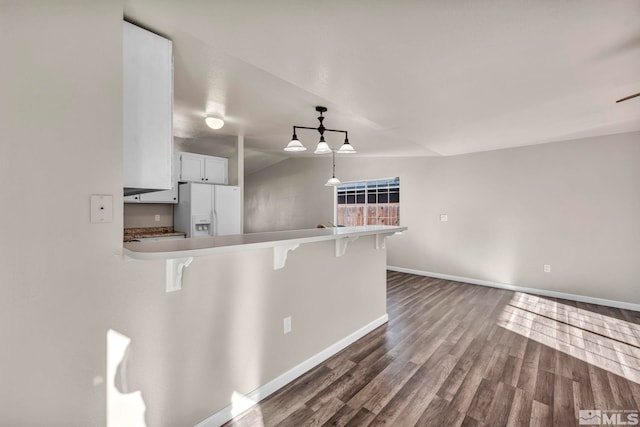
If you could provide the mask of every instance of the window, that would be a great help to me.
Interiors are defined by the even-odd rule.
[[[398,177],[394,178],[343,183],[337,187],[336,209],[337,226],[386,225],[399,225],[400,203],[400,186]]]

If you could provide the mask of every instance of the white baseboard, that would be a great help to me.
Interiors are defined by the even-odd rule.
[[[636,304],[599,298],[573,294],[534,288],[525,287],[509,284],[464,277],[437,273],[406,268],[391,266],[387,266],[388,270],[430,277],[467,283],[503,289],[543,296],[558,298],[581,302],[631,310],[640,311],[640,304]]]
[[[364,336],[378,327],[388,322],[388,315],[385,314],[327,348],[253,391],[247,395],[239,398],[238,401],[227,406],[210,417],[197,424],[195,427],[217,427],[225,423],[273,393],[298,377],[320,364],[346,347]]]

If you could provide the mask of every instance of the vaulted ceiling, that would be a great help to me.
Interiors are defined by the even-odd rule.
[[[640,97],[616,105],[615,100],[640,91],[640,1],[565,0],[394,1],[276,0],[211,1],[125,0],[125,17],[174,41],[175,93],[174,131],[177,137],[228,141],[243,133],[253,169],[289,156],[281,150],[290,139],[293,125],[317,126],[315,105],[327,106],[325,126],[348,130],[351,142],[362,156],[453,155],[584,137],[640,130]],[[227,123],[219,132],[207,128],[203,120],[207,113],[223,114]],[[301,131],[298,136],[311,152],[318,140],[318,132]],[[334,148],[341,144],[342,136],[329,134],[327,139]]]

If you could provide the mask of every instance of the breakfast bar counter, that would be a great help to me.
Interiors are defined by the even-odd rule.
[[[192,328],[198,331],[197,348],[188,357],[210,361],[211,373],[206,382],[219,396],[207,411],[211,416],[200,423],[198,427],[218,426],[227,422],[239,409],[239,402],[246,408],[278,389],[388,321],[386,302],[387,282],[387,238],[408,229],[400,226],[363,226],[355,227],[322,228],[154,241],[124,242],[124,256],[132,275],[152,270],[157,284],[166,289],[153,289],[154,296],[164,291],[170,292],[161,302],[172,308],[171,314],[158,322],[183,330]],[[158,321],[146,314],[146,305],[141,303],[141,321]],[[185,345],[178,338],[175,345]]]
[[[389,226],[362,226],[354,227],[324,228],[255,233],[225,236],[205,237],[175,240],[144,242],[128,242],[124,244],[125,255],[131,258],[142,260],[161,259],[169,259],[183,257],[206,256],[221,252],[299,244],[328,240],[341,241],[367,235],[379,235],[381,239],[390,235],[404,231],[407,227]]]
[[[385,249],[385,238],[404,231],[407,227],[375,225],[371,226],[324,228],[281,231],[222,236],[203,237],[173,240],[155,241],[129,242],[124,243],[124,255],[129,258],[139,260],[167,260],[166,279],[166,288],[167,292],[182,289],[182,270],[190,264],[194,257],[208,256],[226,252],[266,248],[273,248],[273,269],[277,270],[285,267],[288,252],[297,248],[302,244],[326,241],[335,241],[335,256],[339,257],[344,255],[350,242],[364,236],[375,236],[375,249]]]

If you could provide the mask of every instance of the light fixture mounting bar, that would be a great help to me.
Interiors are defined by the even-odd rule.
[[[347,131],[335,129],[329,129],[324,127],[323,122],[324,118],[323,113],[327,112],[327,108],[323,106],[315,106],[315,110],[321,114],[318,118],[320,123],[319,127],[316,128],[304,126],[293,126],[294,131],[294,135],[296,130],[296,129],[300,129],[317,130],[322,136],[325,131],[334,132],[338,132],[347,134]]]
[[[293,126],[294,132],[295,134],[295,130],[298,129],[303,129],[314,130],[319,131],[319,128],[308,127],[304,126]],[[348,134],[348,131],[342,130],[333,129],[323,128],[323,131],[336,132],[338,132]]]

